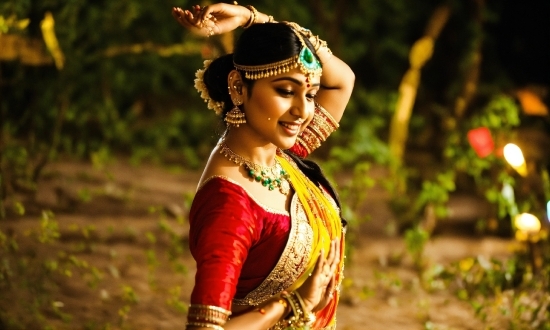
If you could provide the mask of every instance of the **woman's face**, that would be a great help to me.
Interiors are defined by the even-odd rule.
[[[244,96],[244,109],[247,123],[244,127],[251,130],[261,140],[273,144],[282,149],[288,149],[294,145],[298,135],[309,123],[313,117],[314,111],[314,99],[320,87],[320,80],[318,76],[312,81],[306,81],[306,76],[297,68],[286,73],[262,79],[256,80],[251,90],[247,90]]]

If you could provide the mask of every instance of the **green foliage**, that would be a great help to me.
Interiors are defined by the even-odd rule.
[[[200,53],[209,46],[198,42],[194,37],[182,34],[182,29],[171,19],[170,8],[175,5],[188,6],[186,1],[147,3],[135,0],[94,3],[83,1],[61,2],[52,0],[38,3],[23,1],[9,1],[0,5],[0,16],[5,17],[30,18],[30,23],[25,30],[7,30],[22,39],[41,41],[40,22],[47,11],[51,12],[55,20],[55,32],[65,59],[63,68],[57,70],[51,66],[32,67],[16,61],[1,62],[0,78],[2,89],[0,104],[0,162],[3,190],[10,194],[23,188],[32,190],[44,164],[53,159],[60,153],[87,158],[100,150],[109,154],[135,154],[134,160],[164,160],[168,152],[179,153],[178,160],[191,167],[199,165],[198,158],[207,154],[211,141],[203,132],[211,132],[215,118],[208,116],[193,87],[194,72],[201,62]],[[6,31],[7,21],[2,18],[2,30]],[[159,24],[168,21],[173,24]]]
[[[51,66],[33,67],[14,61],[2,62],[0,112],[2,142],[0,146],[3,187],[10,194],[24,183],[32,189],[45,163],[63,154],[86,158],[100,152],[113,156],[122,152],[130,155],[135,164],[145,161],[178,161],[189,167],[200,166],[215,141],[215,117],[206,112],[193,87],[194,72],[201,64],[201,55],[212,56],[219,53],[217,40],[205,43],[185,33],[171,18],[169,9],[173,6],[189,7],[192,3],[185,1],[147,3],[135,0],[127,0],[93,3],[82,1],[63,2],[52,0],[36,3],[12,0],[0,4],[3,31],[20,35],[24,39],[41,40],[40,21],[46,12],[51,12],[55,20],[55,32],[65,59],[63,69],[57,70]],[[369,107],[377,108],[380,100],[385,105],[387,95],[396,95],[391,90],[401,74],[411,39],[411,26],[418,28],[431,4],[415,5],[400,1],[353,1],[337,4],[327,1],[316,3],[285,1],[251,2],[259,9],[270,13],[281,20],[294,20],[316,31],[331,44],[334,51],[357,69],[359,80],[362,65],[369,63],[369,71],[378,70],[386,91],[378,94],[362,92],[352,104],[357,115],[364,115]],[[353,132],[361,132],[371,142],[367,144],[348,134],[341,137],[341,142],[353,137],[356,153],[363,153],[366,146],[370,155],[387,154],[384,144],[377,136],[387,119],[370,120],[366,117],[360,126],[355,127],[351,118],[343,126],[354,127]],[[378,66],[367,60],[369,51],[374,53],[374,62],[391,58],[401,64]],[[368,19],[361,12],[345,10],[356,7],[364,9]],[[28,26],[15,23],[26,18],[31,19]],[[384,38],[380,38],[379,26],[383,30]],[[386,117],[392,109],[385,106]]]
[[[204,105],[193,88],[194,73],[204,58],[220,54],[219,39],[199,40],[183,31],[170,17],[171,6],[190,7],[193,3],[185,0],[148,2],[137,0],[98,1],[10,0],[0,3],[0,33],[8,33],[44,46],[40,23],[46,12],[51,12],[55,20],[55,32],[65,59],[63,68],[58,70],[53,65],[31,66],[16,60],[0,62],[0,219],[25,213],[25,204],[18,193],[36,193],[36,183],[46,163],[64,156],[87,159],[99,170],[122,153],[137,166],[143,161],[181,164],[189,168],[199,168],[216,140],[216,118]],[[445,219],[450,194],[461,189],[486,199],[495,206],[495,218],[506,222],[514,212],[543,208],[532,193],[518,194],[514,203],[502,197],[502,185],[517,186],[521,181],[497,155],[479,158],[467,142],[466,135],[470,129],[485,126],[500,141],[512,139],[520,121],[520,111],[514,99],[503,91],[514,88],[488,46],[481,54],[474,54],[479,41],[495,38],[472,18],[470,5],[460,1],[447,2],[452,8],[452,18],[436,42],[434,55],[423,71],[412,117],[407,151],[421,150],[430,155],[429,166],[407,163],[386,179],[376,180],[370,174],[375,165],[386,167],[394,164],[386,143],[390,121],[398,95],[396,89],[407,67],[410,45],[423,34],[428,17],[442,1],[371,0],[315,1],[268,0],[249,3],[281,20],[293,20],[311,29],[328,42],[334,53],[350,64],[356,74],[356,86],[340,128],[330,139],[330,152],[323,155],[324,167],[331,176],[347,174],[339,188],[343,202],[343,214],[350,224],[348,238],[353,242],[354,229],[370,217],[360,212],[364,199],[373,187],[384,187],[392,196],[391,206],[402,227],[407,250],[417,266],[424,266],[423,251],[431,233],[418,225],[431,210],[436,219]],[[30,291],[34,297],[27,301],[29,324],[20,324],[17,318],[0,311],[0,319],[15,328],[38,324],[42,328],[53,328],[46,320],[51,313],[64,322],[71,322],[71,316],[63,313],[62,304],[49,295],[47,286],[58,277],[80,277],[94,290],[107,276],[120,277],[120,271],[113,266],[103,271],[76,255],[92,250],[99,234],[93,227],[78,227],[73,229],[83,238],[71,251],[57,250],[56,254],[40,260],[24,254],[19,250],[20,238],[0,232],[0,292]],[[432,288],[440,287],[445,280],[455,279],[462,284],[456,295],[465,299],[487,294],[504,298],[503,292],[512,288],[526,258],[522,256],[510,264],[475,259],[467,270],[438,268],[430,276]],[[186,274],[187,270],[180,260],[185,251],[179,234],[161,207],[151,207],[151,213],[159,216],[158,231],[140,232],[126,226],[125,238],[131,242],[145,241],[144,255],[150,287],[161,286],[157,278],[162,258],[167,257],[175,274]],[[454,107],[467,83],[467,76],[475,55],[482,55],[485,66],[466,117],[455,117]],[[52,212],[44,211],[31,235],[39,246],[59,247],[61,236],[60,227]],[[139,300],[134,287],[121,284],[118,326],[124,326]],[[180,286],[168,289],[166,303],[180,313],[186,313]],[[514,318],[529,308],[522,300],[525,294],[532,298],[534,293],[528,290],[514,292],[510,313]],[[481,11],[487,25],[499,20],[498,6],[491,3]],[[79,202],[90,202],[98,193],[82,188],[78,193]],[[547,172],[542,172],[545,198],[550,199],[550,182]],[[403,288],[399,279],[379,277],[391,288]],[[88,328],[111,328],[110,323],[91,320]],[[475,301],[479,316],[488,305]],[[544,297],[536,308],[544,315]],[[373,295],[371,290],[364,290],[363,296]],[[183,218],[177,218],[177,225],[183,225]],[[520,328],[522,320],[511,324]]]
[[[410,229],[405,232],[404,238],[407,250],[410,254],[416,267],[420,269],[424,265],[423,254],[425,245],[429,241],[430,235],[427,231],[421,228],[417,227],[417,228]]]
[[[22,233],[17,231],[8,234],[0,229],[0,320],[8,329],[51,328],[74,328],[76,324],[85,324],[92,329],[106,329],[115,324],[120,328],[128,328],[134,309],[142,303],[137,287],[124,277],[120,269],[120,261],[141,267],[147,268],[147,278],[150,288],[164,298],[166,305],[178,313],[187,313],[187,302],[183,300],[182,286],[168,286],[159,281],[159,274],[166,276],[175,277],[188,274],[182,263],[184,249],[181,236],[181,227],[184,223],[183,218],[171,219],[159,207],[151,207],[154,216],[158,215],[158,229],[147,231],[134,230],[125,232],[123,228],[108,230],[91,225],[72,225],[62,227],[52,211],[44,211],[39,220],[33,223]],[[59,287],[64,287],[63,282],[70,282],[69,290],[79,289],[78,282],[85,285],[81,292],[91,301],[86,302],[92,305],[102,301],[112,304],[114,312],[109,315],[88,315],[86,320],[78,319],[72,314],[75,309],[71,306],[71,313],[67,312],[68,303],[65,296],[60,296]],[[120,260],[114,248],[106,257],[97,250],[96,245],[117,237],[130,244],[144,244],[142,260]],[[105,258],[109,258],[107,268],[102,261]],[[67,326],[58,327],[59,321]],[[89,297],[97,297],[97,302]],[[109,289],[110,282],[115,284]]]
[[[455,191],[455,173],[449,171],[449,172],[437,174],[436,181],[424,181],[419,196],[416,198],[413,210],[416,212],[420,212],[422,210],[428,205],[433,206],[435,215],[439,219],[447,217],[447,210],[446,205],[449,199],[449,193]]]
[[[508,329],[524,329],[547,330],[550,317],[550,291],[548,253],[550,245],[540,242],[538,248],[542,248],[545,267],[537,271],[533,270],[530,258],[525,255],[525,251],[518,250],[513,258],[501,260],[479,256],[464,259],[445,267],[437,265],[425,271],[423,277],[426,287],[432,290],[451,290],[459,298],[470,303],[475,312],[476,316],[489,324],[496,324]]]
[[[187,314],[187,304],[181,300],[182,292],[182,287],[180,286],[175,286],[169,290],[169,297],[166,302],[170,306],[175,309],[182,314]]]

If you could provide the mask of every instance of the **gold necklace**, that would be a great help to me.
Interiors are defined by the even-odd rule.
[[[276,188],[284,195],[288,195],[290,189],[289,176],[283,169],[276,158],[275,161],[275,165],[271,166],[263,166],[255,163],[237,154],[226,145],[225,141],[221,141],[218,146],[222,155],[232,162],[240,166],[244,166],[250,178],[268,188],[270,191]]]

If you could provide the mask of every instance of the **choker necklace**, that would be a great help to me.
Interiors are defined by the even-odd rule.
[[[254,163],[235,153],[226,145],[225,141],[219,142],[220,153],[232,162],[240,166],[243,164],[250,178],[266,187],[270,190],[274,190],[276,187],[283,195],[288,195],[290,188],[289,178],[287,173],[282,168],[278,161],[275,159],[275,166],[264,166]]]

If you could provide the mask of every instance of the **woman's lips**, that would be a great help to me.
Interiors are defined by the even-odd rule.
[[[301,126],[301,123],[289,122],[279,122],[279,123],[290,135],[294,135],[298,134],[299,131]]]

